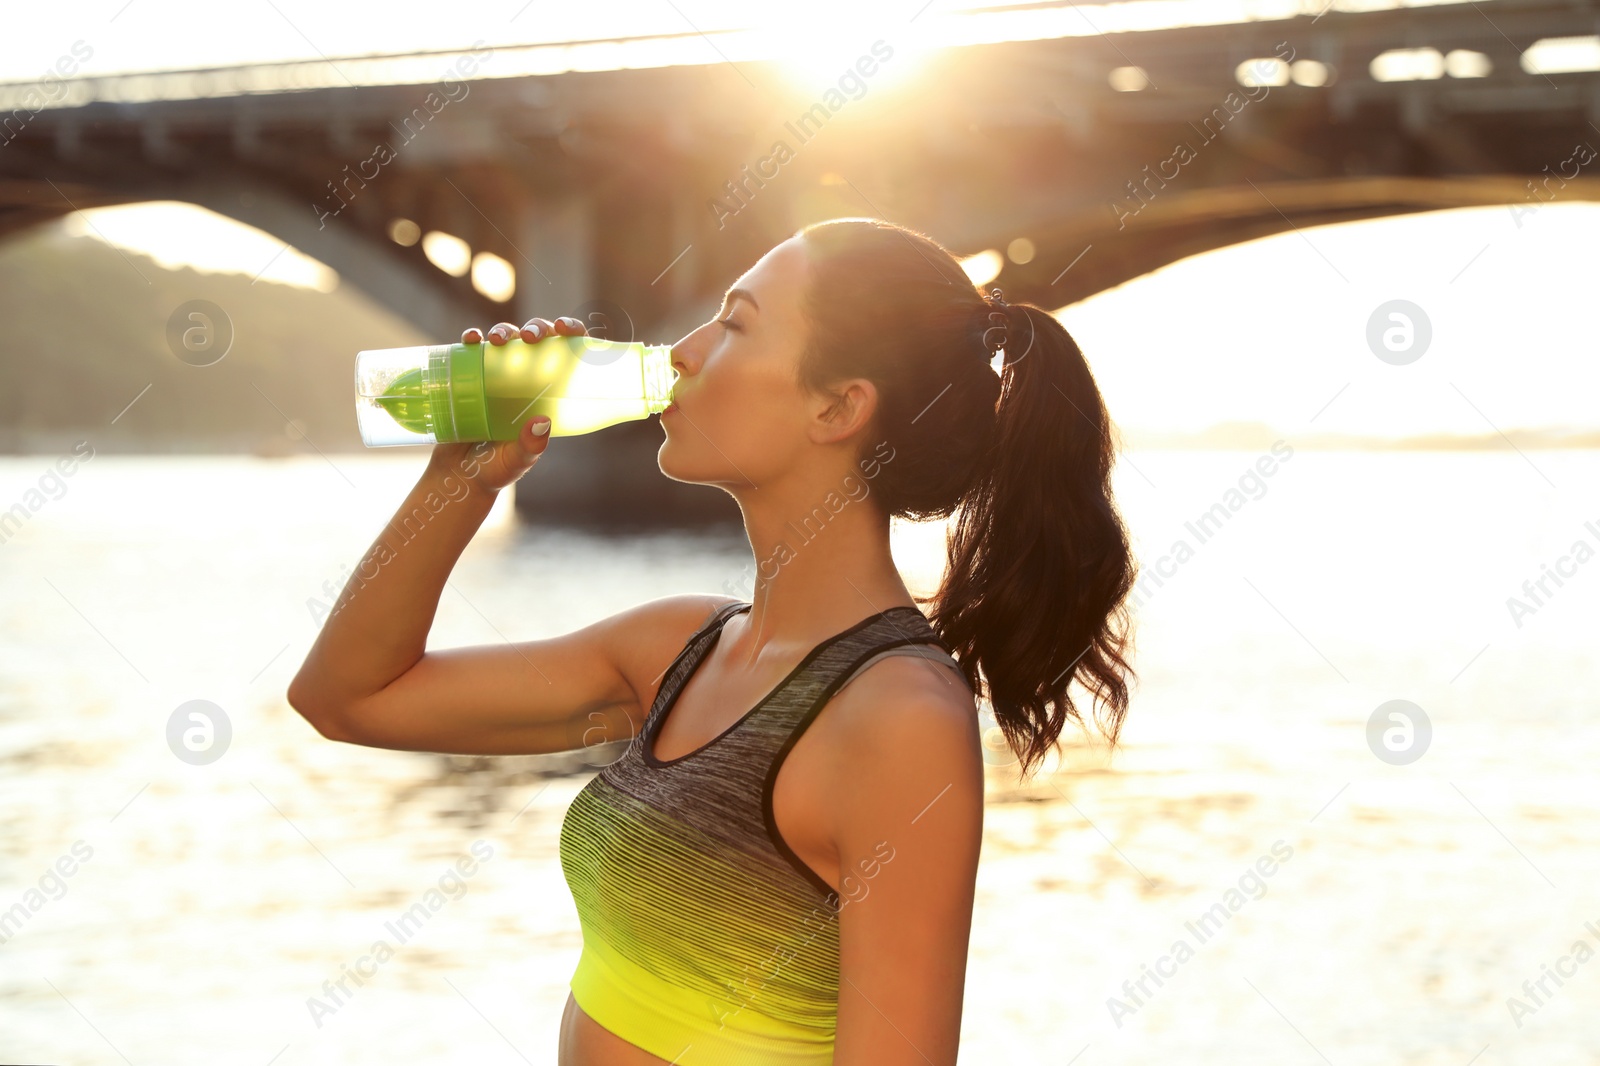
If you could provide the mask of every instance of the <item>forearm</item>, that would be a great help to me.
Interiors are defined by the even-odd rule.
[[[302,710],[308,705],[335,712],[381,689],[412,667],[423,655],[444,585],[456,562],[492,507],[495,495],[446,465],[431,463],[351,574],[289,689],[289,702]]]

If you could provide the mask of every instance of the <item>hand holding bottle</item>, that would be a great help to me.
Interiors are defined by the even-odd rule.
[[[471,454],[531,458],[544,446],[528,430],[528,422],[537,418],[552,437],[588,433],[667,410],[677,375],[672,364],[672,346],[595,336],[576,318],[531,319],[521,328],[503,321],[486,332],[469,327],[457,343],[360,351],[354,365],[357,428],[366,446],[489,442],[515,444],[521,448]],[[506,471],[511,481],[522,472],[515,462]]]
[[[517,439],[509,441],[439,443],[433,444],[430,465],[444,472],[453,471],[469,479],[475,486],[492,494],[517,480],[531,468],[548,445],[550,420],[538,415],[522,425]],[[578,336],[586,334],[586,326],[576,319],[564,317],[553,320],[533,318],[520,327],[508,322],[497,323],[485,333],[476,326],[463,330],[461,344],[478,344],[485,341],[494,346],[502,346],[515,337],[529,344],[553,335]]]

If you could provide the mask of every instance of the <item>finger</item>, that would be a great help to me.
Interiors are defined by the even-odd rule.
[[[477,327],[469,327],[463,331],[461,338],[461,343],[466,344],[477,344],[482,342],[484,337],[483,331]]]
[[[500,322],[490,328],[488,336],[491,344],[503,345],[512,337],[518,334],[518,329],[513,323],[505,322]]]
[[[548,433],[540,434],[534,433],[535,421],[531,419],[520,426],[518,437],[514,443],[513,456],[509,458],[509,465],[516,468],[516,478],[530,468],[547,447],[549,437]]]
[[[551,421],[546,417],[540,417],[528,421],[523,428],[524,448],[531,456],[536,457],[542,453],[549,444]]]
[[[531,343],[540,339],[554,335],[556,331],[551,320],[539,318],[530,318],[522,328],[523,339]]]
[[[586,331],[582,322],[572,317],[565,316],[555,319],[553,324],[556,331],[563,335],[581,335]]]

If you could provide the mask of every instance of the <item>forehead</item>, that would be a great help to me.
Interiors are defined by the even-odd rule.
[[[764,315],[771,311],[797,306],[804,282],[807,262],[802,238],[795,236],[777,244],[765,254],[730,287],[748,290],[760,305],[760,313]]]

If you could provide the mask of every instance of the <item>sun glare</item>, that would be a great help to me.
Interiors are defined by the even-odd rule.
[[[978,253],[962,258],[960,264],[963,270],[975,285],[980,286],[985,285],[999,275],[1004,266],[1005,260],[999,251],[992,249],[986,249]]]
[[[65,217],[62,224],[68,235],[94,238],[126,251],[146,255],[168,270],[188,268],[207,273],[233,273],[246,275],[257,281],[272,282],[329,293],[340,285],[337,272],[268,233],[196,205],[174,201],[157,201],[80,210]]]
[[[754,46],[761,54],[772,56],[788,82],[794,89],[815,97],[835,88],[850,101],[867,97],[875,89],[902,82],[920,67],[931,49],[926,37],[904,21],[878,23],[864,4],[840,0],[827,0],[791,10],[756,29]]]

